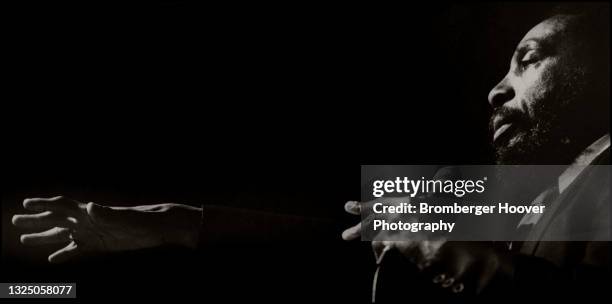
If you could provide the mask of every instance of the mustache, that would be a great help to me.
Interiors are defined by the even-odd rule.
[[[489,121],[489,130],[494,133],[495,129],[494,122],[499,120],[506,121],[510,121],[514,123],[522,122],[526,122],[530,119],[519,109],[503,107],[499,107],[494,110]]]

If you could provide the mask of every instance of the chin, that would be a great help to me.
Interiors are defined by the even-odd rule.
[[[523,133],[515,136],[508,140],[507,144],[496,148],[497,164],[502,165],[540,165],[557,164],[556,160],[558,160],[561,152],[557,147],[552,145],[548,142],[542,141],[527,134]]]
[[[534,144],[530,143],[529,142],[524,133],[516,135],[509,139],[502,145],[495,145],[496,159],[496,163],[499,165],[527,165],[534,164],[535,160],[534,148]]]

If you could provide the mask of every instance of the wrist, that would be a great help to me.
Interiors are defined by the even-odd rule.
[[[163,238],[163,243],[170,245],[177,245],[191,248],[195,248],[198,246],[202,221],[202,208],[178,204],[169,204],[166,214],[165,220],[166,224],[164,228],[165,234]]]

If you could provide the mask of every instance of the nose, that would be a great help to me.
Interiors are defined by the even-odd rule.
[[[508,77],[503,78],[489,93],[488,98],[489,104],[494,108],[496,108],[511,100],[515,97],[515,92],[511,85],[509,84]]]

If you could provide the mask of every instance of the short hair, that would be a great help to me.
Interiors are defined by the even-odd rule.
[[[610,78],[610,8],[608,3],[564,3],[553,8],[547,16],[548,18],[556,16],[568,16],[572,17],[568,26],[567,30],[572,42],[578,44],[577,53],[578,58],[584,66],[589,82],[589,89],[587,93],[589,101],[592,102],[594,111],[592,114],[602,123],[606,125],[605,128],[609,131]]]
[[[568,31],[576,43],[580,44],[580,50],[586,55],[586,59],[597,68],[607,68],[606,75],[609,75],[610,43],[610,8],[608,3],[586,3],[566,3],[555,6],[548,14],[547,17],[562,16],[569,16],[573,17],[569,26]]]
[[[610,7],[608,3],[566,3],[554,7],[550,12],[548,16],[550,17],[562,15],[574,17],[570,27],[571,34],[578,34],[577,38],[586,43],[585,46],[589,47],[589,51],[597,51],[602,54],[607,55],[603,59],[609,61],[610,53]]]

